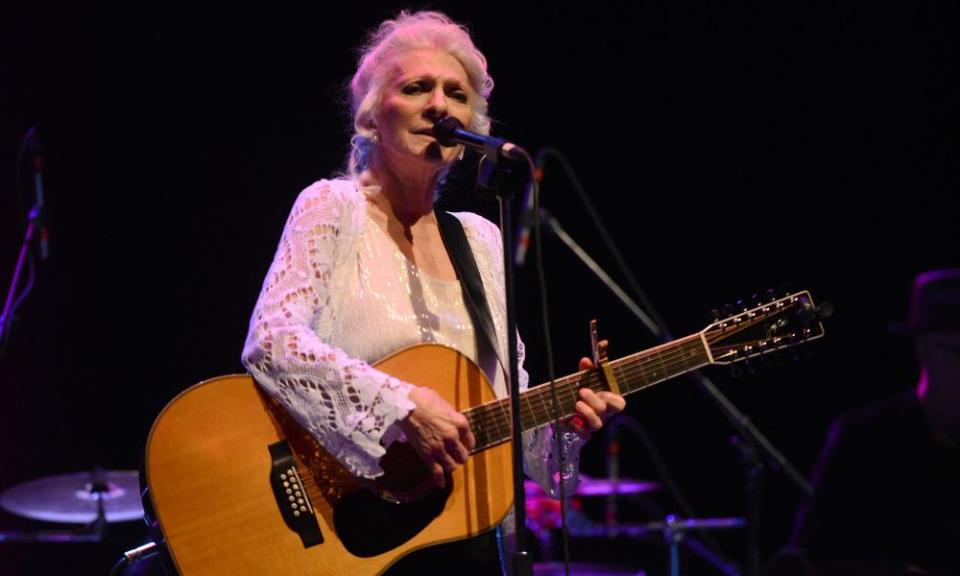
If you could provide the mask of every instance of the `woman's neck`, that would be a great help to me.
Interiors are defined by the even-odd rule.
[[[440,174],[440,170],[411,170],[401,176],[375,156],[366,170],[360,175],[360,183],[365,186],[379,186],[381,196],[388,202],[391,213],[406,227],[412,226],[424,216],[432,213],[436,188]]]

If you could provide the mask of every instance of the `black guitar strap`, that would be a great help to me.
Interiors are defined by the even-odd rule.
[[[498,358],[496,339],[492,318],[477,265],[461,223],[458,218],[447,212],[435,210],[442,239],[451,259],[462,285],[468,311],[474,323],[475,329],[483,334],[484,338],[478,337],[478,346],[481,351],[486,347]]]

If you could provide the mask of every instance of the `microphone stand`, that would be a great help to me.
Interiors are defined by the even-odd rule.
[[[36,228],[40,226],[41,250],[41,255],[43,259],[47,258],[45,235],[46,231],[43,223],[44,215],[44,201],[42,181],[40,174],[42,160],[39,154],[39,141],[35,130],[32,126],[24,136],[17,159],[18,171],[18,189],[19,187],[19,170],[23,151],[28,150],[34,155],[33,162],[35,194],[35,202],[28,215],[24,237],[3,308],[0,312],[0,356],[5,348],[5,337],[9,337],[13,318],[13,313],[32,285],[32,276],[27,288],[18,300],[16,296],[16,291],[22,271],[29,255],[29,250]]]
[[[722,413],[735,428],[736,433],[731,440],[740,453],[740,459],[744,468],[748,526],[748,575],[755,576],[760,574],[759,531],[761,514],[762,472],[767,467],[783,473],[794,487],[805,497],[813,496],[813,488],[805,478],[767,438],[754,425],[751,419],[742,412],[702,373],[696,371],[691,374],[720,408]]]
[[[34,235],[37,221],[41,210],[38,206],[34,206],[29,213],[27,226],[24,238],[5,301],[2,313],[0,313],[0,342],[1,344],[6,333],[8,334],[12,320],[16,290],[19,283],[20,275],[28,256],[30,244]]]
[[[748,515],[748,575],[755,576],[759,575],[759,536],[761,477],[765,459],[769,467],[783,472],[798,491],[805,496],[811,496],[813,491],[808,481],[772,444],[753,424],[749,417],[744,414],[700,371],[692,371],[692,375],[718,406],[737,431],[735,445],[740,449],[742,461],[746,468],[746,488]],[[557,238],[597,276],[651,332],[665,342],[673,339],[668,330],[657,325],[640,308],[565,231],[557,220],[541,207],[540,217],[546,224],[547,230]]]
[[[514,281],[514,263],[512,201],[515,196],[515,179],[509,178],[509,168],[505,168],[495,153],[488,153],[478,176],[478,183],[481,187],[496,189],[500,211],[500,227],[503,246],[507,341],[508,345],[507,361],[509,368],[510,409],[512,429],[514,509],[516,527],[515,532],[515,549],[510,560],[511,576],[530,576],[532,572],[532,559],[527,549],[525,492],[524,481],[524,458],[520,401]]]

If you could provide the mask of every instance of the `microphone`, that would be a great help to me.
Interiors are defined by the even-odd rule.
[[[466,130],[461,122],[456,117],[448,116],[439,120],[433,125],[432,134],[437,140],[439,144],[445,147],[450,147],[460,144],[480,151],[493,160],[499,157],[515,160],[522,160],[528,155],[521,147],[502,139],[484,135]]]
[[[534,198],[533,193],[535,181],[538,185],[543,179],[543,167],[544,161],[542,152],[538,152],[536,159],[536,163],[533,178],[528,184],[525,190],[521,208],[522,211],[519,219],[520,225],[515,244],[515,265],[518,267],[522,266],[525,261],[525,257],[531,241],[531,231],[534,215],[533,211],[534,203]]]
[[[35,204],[34,209],[39,230],[40,254],[42,260],[49,260],[49,233],[44,212],[44,192],[42,175],[43,171],[43,159],[40,140],[35,127],[30,127],[27,133],[27,147],[32,157],[32,170],[34,178],[35,198]]]

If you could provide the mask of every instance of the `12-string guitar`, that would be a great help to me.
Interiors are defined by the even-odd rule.
[[[145,507],[154,512],[151,520],[173,566],[183,575],[318,574],[379,574],[404,555],[423,547],[474,536],[497,526],[513,505],[509,400],[496,398],[488,380],[474,363],[451,348],[429,344],[403,349],[374,364],[378,369],[406,381],[435,389],[443,398],[467,416],[477,444],[466,463],[452,473],[444,490],[434,489],[427,467],[407,444],[393,443],[381,462],[385,475],[373,481],[354,477],[246,375],[222,376],[197,384],[176,397],[159,415],[148,438],[144,468],[147,493]],[[573,415],[579,388],[610,389],[626,395],[710,364],[730,364],[786,348],[823,336],[823,328],[809,292],[798,292],[711,324],[698,333],[555,380],[563,415]],[[523,429],[530,429],[554,420],[549,385],[526,390],[521,399]]]

